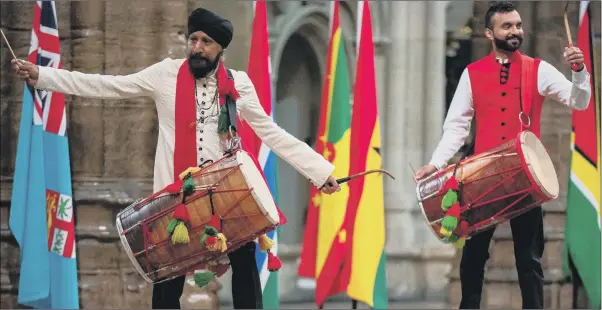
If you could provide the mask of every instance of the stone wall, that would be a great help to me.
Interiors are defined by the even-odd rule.
[[[555,102],[546,100],[542,114],[541,133],[541,140],[548,149],[558,176],[561,191],[558,199],[544,205],[545,214],[544,218],[545,248],[543,260],[545,282],[544,293],[544,308],[571,308],[572,298],[572,284],[565,282],[562,272],[562,259],[566,198],[568,179],[570,152],[571,110]],[[533,57],[542,58],[557,68],[570,79],[570,67],[564,63],[562,54],[567,43],[563,17],[564,3],[538,1],[536,2],[518,2],[518,9],[524,24],[526,36],[521,51]],[[520,308],[522,301],[515,268],[512,235],[508,223],[497,228],[490,249],[491,257],[487,264],[483,294],[482,306],[490,308]],[[490,42],[484,38],[484,17],[488,7],[488,2],[475,2],[474,10],[473,43],[473,61],[483,57],[490,51]],[[459,305],[461,295],[458,269],[461,253],[457,252],[454,267],[450,275],[452,281],[449,288],[448,299],[453,307]],[[600,2],[592,2],[592,23],[594,27],[596,51],[600,52]],[[570,25],[575,42],[578,25],[578,1],[569,6]],[[600,68],[599,58],[595,68]],[[598,69],[598,82],[600,77]]]
[[[136,199],[150,194],[157,135],[156,112],[153,101],[145,98],[126,100],[98,100],[66,96],[74,192],[80,289],[81,306],[85,308],[149,308],[152,287],[141,278],[124,252],[117,235],[114,224],[117,213]],[[238,70],[246,68],[251,20],[251,2],[230,2],[171,0],[130,0],[126,1],[56,1],[63,68],[82,72],[121,75],[136,72],[167,57],[181,58],[186,56],[186,24],[189,11],[201,6],[214,10],[231,19],[236,30],[233,43],[227,50],[228,66]],[[0,308],[18,308],[17,298],[19,263],[19,249],[8,228],[9,209],[23,90],[23,84],[10,69],[11,54],[2,41],[0,61],[2,75],[0,107],[0,147],[2,154],[0,158]],[[0,5],[2,28],[18,57],[26,59],[29,46],[34,1],[2,1]],[[182,307],[204,308],[211,307],[206,294],[188,284]]]

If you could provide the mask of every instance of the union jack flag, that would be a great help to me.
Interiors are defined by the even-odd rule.
[[[37,1],[34,11],[34,16],[28,60],[38,65],[61,69],[62,67],[60,56],[60,45],[56,15],[56,7],[54,1]],[[31,87],[28,87],[34,99],[34,125],[43,125],[43,130],[60,135],[65,135],[66,129],[66,120],[64,94],[49,92],[41,90],[35,90]]]

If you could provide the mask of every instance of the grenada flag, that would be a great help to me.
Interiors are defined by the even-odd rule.
[[[342,225],[330,227],[336,229],[330,250],[316,281],[316,303],[321,307],[327,297],[343,292],[353,299],[367,304],[372,308],[382,309],[387,307],[387,298],[385,274],[385,265],[386,261],[384,253],[385,233],[383,180],[381,175],[377,174],[350,181],[347,207]],[[381,168],[380,145],[380,130],[376,92],[374,54],[370,9],[367,3],[360,1],[358,11],[358,46],[357,69],[352,112],[350,145],[349,176],[368,170]]]
[[[588,108],[583,111],[573,111],[572,117],[573,125],[571,136],[571,161],[567,200],[565,231],[565,251],[564,268],[565,274],[570,275],[569,260],[574,265],[583,283],[589,298],[591,307],[599,309],[601,305],[601,286],[600,275],[601,253],[600,198],[600,181],[601,177],[600,156],[601,152],[600,143],[600,82],[595,80],[600,63],[595,64],[595,55],[599,55],[599,51],[594,51],[593,46],[589,1],[581,1],[580,12],[580,23],[577,39],[577,45],[583,53],[585,66],[590,74],[593,93]]]
[[[315,150],[335,165],[334,176],[347,176],[349,171],[351,110],[349,78],[347,65],[339,20],[339,2],[334,0],[331,4],[331,12],[330,39],[328,48],[326,72],[323,90],[319,124]],[[311,188],[309,205],[298,274],[302,277],[317,279],[323,269],[334,242],[339,238],[338,234],[345,215],[349,190],[347,184],[341,184],[341,191],[332,195],[322,195],[320,191],[314,187]]]

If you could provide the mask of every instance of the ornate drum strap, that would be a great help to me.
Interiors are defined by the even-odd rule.
[[[529,128],[531,123],[530,116],[532,100],[533,100],[534,82],[537,78],[537,73],[534,67],[534,61],[531,57],[522,56],[521,63],[520,85],[520,89],[519,100],[521,110],[519,114],[519,119],[521,123],[521,130]],[[523,119],[523,115],[526,116],[526,120]]]

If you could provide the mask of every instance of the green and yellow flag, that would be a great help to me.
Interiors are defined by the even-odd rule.
[[[339,2],[334,0],[331,4],[331,15],[330,40],[328,49],[327,62],[316,145],[315,150],[336,166],[333,175],[342,177],[349,175],[350,135],[351,112],[349,79],[347,65],[339,20]],[[338,232],[344,220],[349,192],[347,184],[341,184],[341,191],[333,195],[322,195],[318,189],[312,187],[309,205],[298,274],[302,277],[317,279],[321,272],[333,245],[340,239]]]
[[[583,111],[573,111],[573,129],[571,135],[571,161],[567,200],[565,231],[565,251],[564,268],[565,274],[570,275],[569,260],[573,264],[581,279],[588,296],[592,308],[600,309],[601,303],[601,282],[600,278],[601,268],[600,184],[601,175],[600,158],[600,97],[599,88],[600,82],[595,80],[600,63],[595,61],[595,55],[599,55],[599,51],[594,52],[590,16],[591,7],[588,1],[581,1],[580,18],[580,26],[578,32],[577,45],[583,53],[585,65],[591,77],[592,94],[588,108]]]

